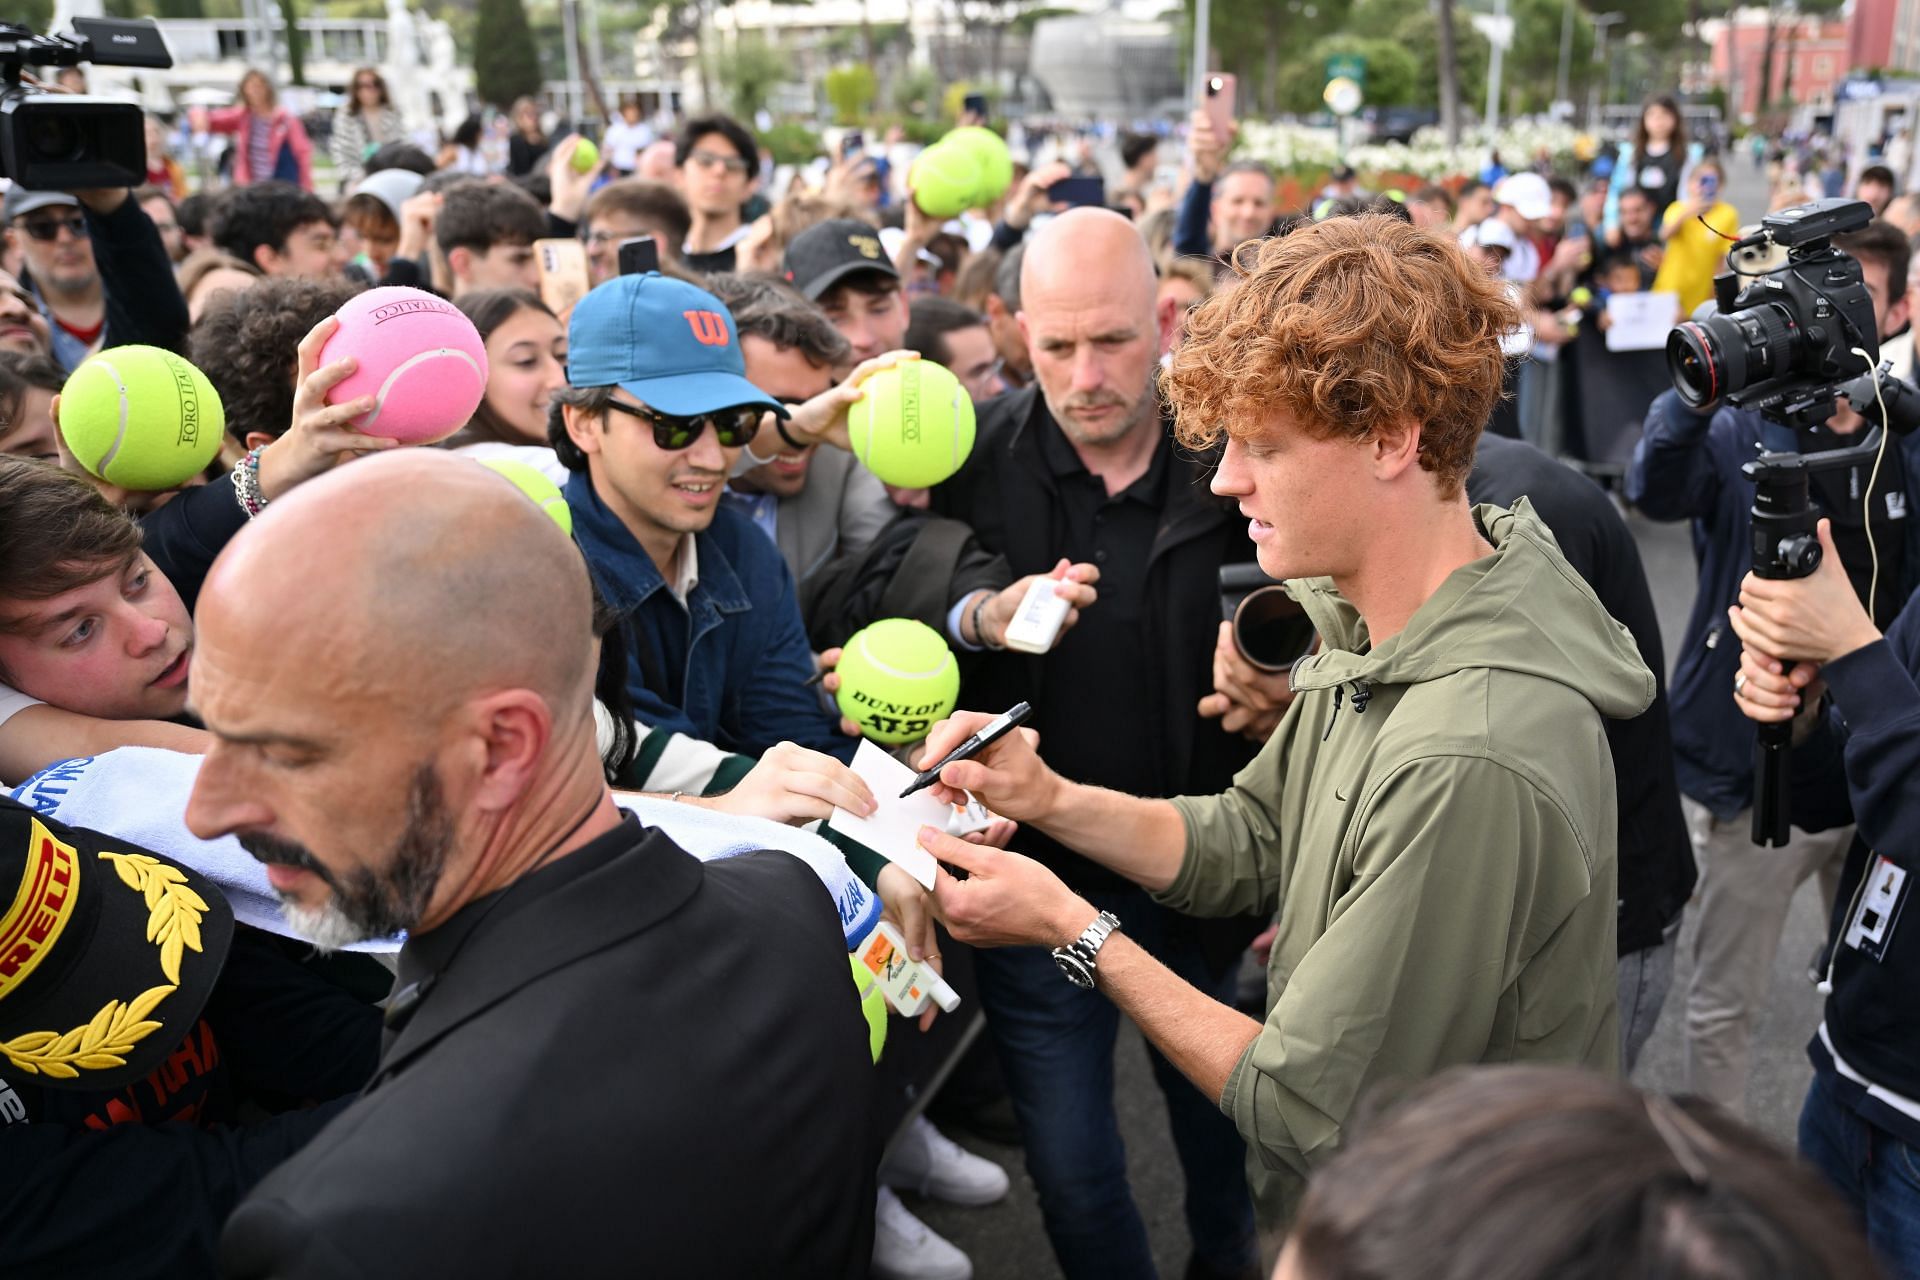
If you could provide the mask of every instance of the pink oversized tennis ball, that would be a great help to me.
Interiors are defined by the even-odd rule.
[[[349,356],[359,361],[356,371],[329,391],[328,403],[340,403],[364,396],[374,396],[375,408],[353,423],[363,433],[414,444],[443,440],[464,428],[483,399],[489,374],[483,340],[472,322],[455,305],[424,291],[403,287],[381,287],[359,294],[338,310],[339,327],[321,350],[322,365]]]

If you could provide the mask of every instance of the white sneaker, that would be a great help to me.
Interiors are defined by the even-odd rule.
[[[980,1206],[995,1203],[1007,1195],[1011,1181],[1000,1165],[965,1150],[943,1134],[923,1116],[916,1116],[880,1167],[881,1183],[957,1205]]]
[[[910,1213],[892,1190],[884,1186],[878,1189],[871,1280],[971,1280],[973,1272],[970,1260],[965,1254]]]

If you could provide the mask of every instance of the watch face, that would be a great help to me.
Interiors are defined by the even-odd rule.
[[[1088,989],[1094,988],[1095,984],[1093,971],[1081,958],[1070,949],[1062,948],[1053,952],[1053,958],[1064,975],[1077,986]]]

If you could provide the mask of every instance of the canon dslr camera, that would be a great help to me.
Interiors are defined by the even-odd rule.
[[[1731,270],[1715,277],[1716,301],[1669,333],[1667,363],[1678,395],[1690,408],[1708,409],[1722,401],[1790,423],[1806,425],[1830,417],[1838,387],[1872,370],[1878,358],[1877,324],[1858,261],[1831,245],[1832,236],[1865,228],[1873,216],[1869,204],[1854,199],[1826,199],[1792,207],[1762,218],[1759,232],[1729,245],[1730,252],[1776,244],[1787,251],[1785,264],[1750,278]]]
[[[65,67],[84,63],[164,69],[173,62],[158,29],[150,21],[75,17],[73,35],[38,36],[16,23],[0,22],[0,175],[31,190],[72,190],[137,186],[145,180],[146,156],[143,113],[137,105],[94,96],[57,93],[21,82],[26,66]]]

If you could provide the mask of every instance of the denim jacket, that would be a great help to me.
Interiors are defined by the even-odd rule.
[[[629,660],[628,686],[639,721],[706,741],[730,751],[756,756],[784,739],[849,760],[856,742],[838,733],[836,721],[806,682],[816,669],[800,615],[793,578],[775,546],[745,515],[722,504],[708,530],[696,534],[698,579],[683,605],[638,542],[600,498],[585,471],[570,477],[565,490],[577,539],[601,595],[622,619],[608,641],[625,643]]]

